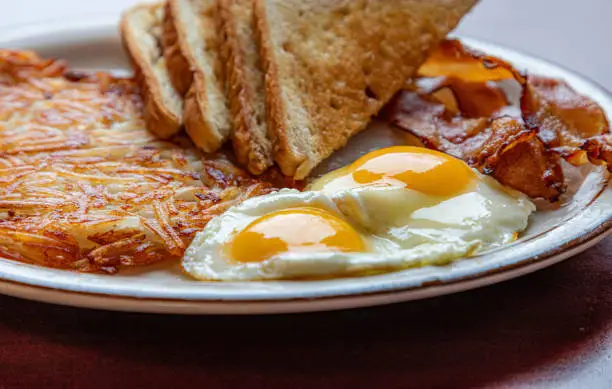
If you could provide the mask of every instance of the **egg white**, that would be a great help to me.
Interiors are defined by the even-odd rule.
[[[364,187],[332,194],[334,201],[344,215],[364,228],[395,242],[403,248],[409,248],[424,243],[455,242],[453,241],[478,242],[478,252],[496,248],[515,240],[517,232],[522,231],[527,227],[529,215],[535,210],[535,206],[523,193],[504,187],[492,178],[478,174],[478,183],[473,190],[451,197],[433,196],[409,189],[399,188]]]
[[[202,232],[198,233],[184,255],[182,266],[189,275],[200,280],[257,280],[323,276],[327,277],[356,275],[380,271],[390,271],[412,267],[443,264],[485,250],[501,246],[515,239],[516,233],[526,228],[529,215],[536,208],[527,197],[477,173],[479,177],[476,189],[453,197],[431,196],[411,189],[382,187],[366,187],[331,193],[320,191],[302,192],[286,189],[263,196],[252,198],[232,208],[210,222]],[[241,263],[227,257],[222,248],[257,218],[272,212],[303,206],[322,208],[347,221],[358,231],[368,246],[369,252],[292,252],[282,253],[261,262]]]

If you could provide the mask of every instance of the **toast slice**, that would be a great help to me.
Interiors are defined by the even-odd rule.
[[[142,93],[145,106],[144,119],[148,129],[160,137],[169,138],[181,129],[183,104],[181,97],[174,88],[170,80],[167,66],[160,45],[162,30],[163,4],[146,4],[135,6],[124,13],[120,26],[122,40],[135,70],[136,80]]]
[[[221,39],[218,0],[168,0],[164,15],[163,41],[166,48],[164,52],[169,68],[171,80],[178,91],[185,94],[183,113],[186,131],[196,145],[206,152],[213,152],[220,148],[230,134],[231,126],[227,98],[226,99],[223,65],[220,51]]]
[[[264,75],[254,31],[253,8],[253,0],[220,0],[220,13],[223,24],[224,48],[228,93],[233,128],[232,133],[233,150],[239,163],[247,167],[250,172],[257,175],[262,173],[273,164],[272,153],[272,140],[265,122],[265,94]]]
[[[255,0],[256,28],[266,75],[266,97],[268,126],[274,131],[276,136],[274,158],[284,173],[297,179],[304,179],[314,167],[335,150],[341,148],[349,138],[365,128],[369,121],[415,72],[426,57],[478,0],[307,0]]]

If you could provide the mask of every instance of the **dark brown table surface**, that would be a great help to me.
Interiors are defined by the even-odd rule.
[[[608,238],[595,247],[558,265],[512,281],[455,295],[382,307],[316,314],[244,317],[189,317],[120,313],[61,307],[0,296],[0,388],[155,388],[381,388],[612,388],[612,238]]]

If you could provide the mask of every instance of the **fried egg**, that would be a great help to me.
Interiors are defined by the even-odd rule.
[[[230,209],[212,221],[197,235],[185,254],[182,265],[188,274],[199,280],[251,280],[351,276],[430,265],[439,265],[512,242],[520,231],[524,230],[535,207],[525,195],[507,188],[472,169],[462,161],[442,153],[418,147],[397,146],[368,153],[350,165],[327,174],[311,183],[304,192],[287,189],[250,199]]]

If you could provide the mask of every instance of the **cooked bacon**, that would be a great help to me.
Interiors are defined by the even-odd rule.
[[[426,147],[438,150],[462,159],[485,174],[490,174],[502,183],[533,197],[539,197],[554,201],[562,194],[565,188],[563,175],[557,156],[545,149],[535,132],[524,127],[518,120],[507,117],[470,119],[455,115],[446,109],[445,105],[431,96],[420,94],[416,91],[405,90],[400,93],[391,104],[390,119],[393,124],[412,133],[420,139]]]
[[[607,163],[608,170],[612,170],[612,135],[608,134],[590,137],[580,148],[585,151],[590,161],[594,163]]]
[[[421,78],[415,80],[391,102],[384,112],[391,122],[417,136],[425,146],[448,153],[464,160],[484,173],[493,175],[497,180],[532,197],[539,197],[555,201],[565,189],[560,157],[576,165],[587,163],[608,163],[608,169],[612,172],[612,137],[605,113],[594,101],[576,92],[565,81],[530,75],[526,77],[503,60],[474,51],[464,46],[457,40],[447,40],[441,45],[420,68],[418,74]],[[515,87],[520,94],[520,101],[510,101],[513,95],[500,87],[502,85]]]
[[[499,155],[492,174],[498,181],[507,186],[518,190],[533,198],[543,198],[552,202],[557,201],[559,197],[566,189],[563,172],[558,156],[546,149],[540,140],[536,137],[534,133],[530,133],[525,139],[512,143],[504,148]]]
[[[598,160],[608,162],[608,167],[612,170],[612,160],[606,150],[609,145],[602,136],[610,133],[609,123],[604,112],[600,106],[588,97],[578,93],[563,80],[547,78],[536,76],[529,76],[521,98],[521,108],[524,120],[527,126],[537,131],[539,137],[547,147],[565,157],[569,161],[576,164],[585,163],[585,158],[581,158],[584,149],[589,149],[587,156],[592,160]]]
[[[510,105],[503,90],[496,84],[491,82],[473,82],[467,81],[454,77],[447,77],[432,94],[444,103],[447,108],[456,114],[460,114],[465,118],[496,117],[503,113],[504,108]],[[447,91],[450,93],[443,93]]]
[[[487,55],[468,48],[459,41],[459,40],[444,40],[438,47],[420,67],[417,75],[420,77],[451,77],[460,79],[466,82],[477,82],[498,81],[508,79],[514,79],[521,83],[525,82],[523,76],[510,64],[498,58]]]

